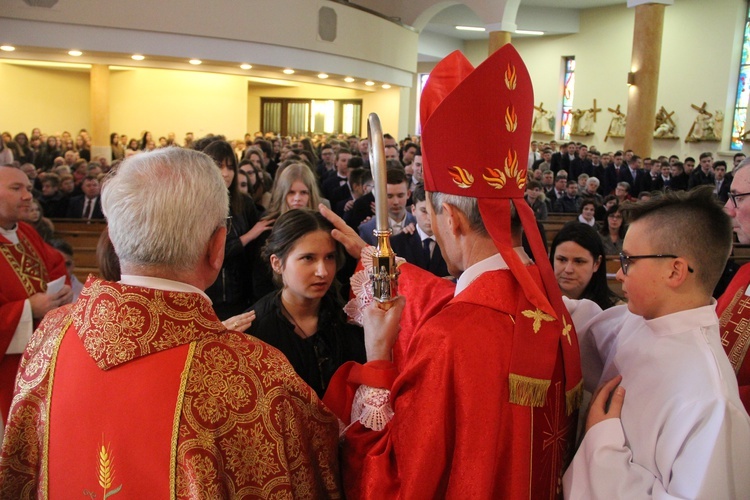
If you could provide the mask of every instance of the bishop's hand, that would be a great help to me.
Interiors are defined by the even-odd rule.
[[[405,296],[399,296],[390,301],[387,309],[383,308],[376,302],[371,303],[363,310],[363,322],[365,338],[365,345],[368,361],[386,360],[390,361],[393,346],[397,338],[399,330],[399,323],[405,304]]]

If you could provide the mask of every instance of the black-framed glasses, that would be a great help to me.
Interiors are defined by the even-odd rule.
[[[677,255],[669,254],[660,254],[644,255],[630,256],[620,253],[619,256],[622,271],[624,275],[628,275],[628,271],[629,267],[635,260],[644,259],[650,259],[679,258]],[[693,274],[694,269],[688,266],[688,271]]]
[[[750,192],[746,193],[731,193],[730,191],[729,195],[729,199],[730,198],[733,204],[735,209],[738,208],[739,200],[743,199],[742,198],[742,197],[750,195]]]

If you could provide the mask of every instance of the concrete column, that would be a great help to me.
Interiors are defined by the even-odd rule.
[[[657,97],[665,7],[664,3],[642,3],[635,6],[635,17],[631,69],[634,84],[629,86],[629,91],[624,148],[632,150],[641,157],[651,157],[657,105]],[[622,75],[622,85],[627,84],[626,75]]]
[[[91,125],[90,134],[92,143],[91,146],[91,157],[105,156],[108,160],[111,158],[111,148],[109,139],[110,129],[109,115],[110,111],[109,102],[109,69],[107,65],[95,64],[91,66],[90,77],[90,99]]]
[[[488,55],[492,54],[504,45],[511,43],[511,32],[505,31],[491,31],[489,34],[489,46]]]

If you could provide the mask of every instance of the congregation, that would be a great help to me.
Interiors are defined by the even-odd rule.
[[[487,122],[482,136],[463,139],[493,145],[464,152],[439,139],[448,131],[459,138],[458,115],[471,112],[481,92],[501,95],[488,117],[510,104],[531,111],[528,76],[519,71],[518,90],[492,72],[506,64],[524,67],[519,55],[509,48],[491,57],[504,63],[473,68],[458,56],[448,57],[433,70],[446,79],[475,72],[477,77],[455,82],[451,101],[428,85],[422,99],[423,135],[399,140],[385,133],[385,203],[393,250],[406,262],[399,267],[401,296],[381,309],[366,292],[377,205],[368,139],[351,136],[282,137],[259,132],[233,142],[220,135],[192,137],[111,134],[111,156],[92,157],[89,134],[3,133],[0,143],[0,245],[4,282],[0,287],[0,408],[6,429],[0,465],[0,497],[32,497],[32,492],[71,491],[99,476],[104,498],[123,487],[136,496],[165,492],[181,497],[429,498],[440,497],[546,498],[695,497],[744,497],[750,487],[746,476],[730,466],[744,462],[750,440],[750,367],[744,363],[748,336],[741,325],[748,276],[740,270],[717,305],[711,296],[727,262],[735,232],[739,243],[749,243],[750,217],[741,201],[750,193],[750,163],[738,152],[731,168],[708,151],[698,158],[643,158],[633,151],[601,152],[584,144],[528,141],[530,134]],[[51,247],[55,219],[107,220],[100,242],[102,279],[91,275],[75,296],[64,256]],[[526,172],[500,184],[479,159],[529,147]],[[623,297],[607,287],[606,257],[617,256]],[[77,468],[60,460],[73,445],[96,451]],[[154,482],[138,481],[139,459],[153,451]],[[97,412],[81,417],[76,408],[92,406],[104,398],[102,432]],[[113,453],[125,479],[103,480]],[[538,229],[552,218],[571,221],[549,235]],[[662,363],[666,379],[655,383],[649,363]],[[143,418],[156,423],[151,435],[136,432]],[[704,242],[688,236],[692,222],[706,235]],[[481,372],[488,359],[499,368],[493,377]],[[505,468],[496,465],[510,452],[516,462]],[[687,370],[693,368],[692,385],[678,382]],[[588,416],[581,405],[586,394],[593,397]],[[79,417],[82,425],[61,427]],[[477,421],[485,438],[476,440]],[[541,445],[552,434],[556,445]]]

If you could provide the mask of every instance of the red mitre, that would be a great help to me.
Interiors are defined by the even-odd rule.
[[[559,344],[563,349],[569,399],[581,379],[578,345],[574,334],[568,336],[572,322],[566,310],[539,233],[533,212],[524,199],[527,173],[526,162],[531,135],[533,112],[533,88],[526,66],[512,45],[506,44],[475,69],[459,51],[454,52],[441,61],[431,73],[421,96],[422,147],[425,189],[429,191],[477,198],[483,221],[498,250],[522,288],[536,315],[547,314],[554,323],[545,323],[557,333],[550,332],[549,342],[542,342],[542,332],[537,333],[533,342],[528,338],[514,342],[511,372],[522,379],[549,380]],[[538,286],[512,247],[509,200],[513,200],[544,284],[544,290]],[[520,328],[516,328],[516,336],[531,335]]]

